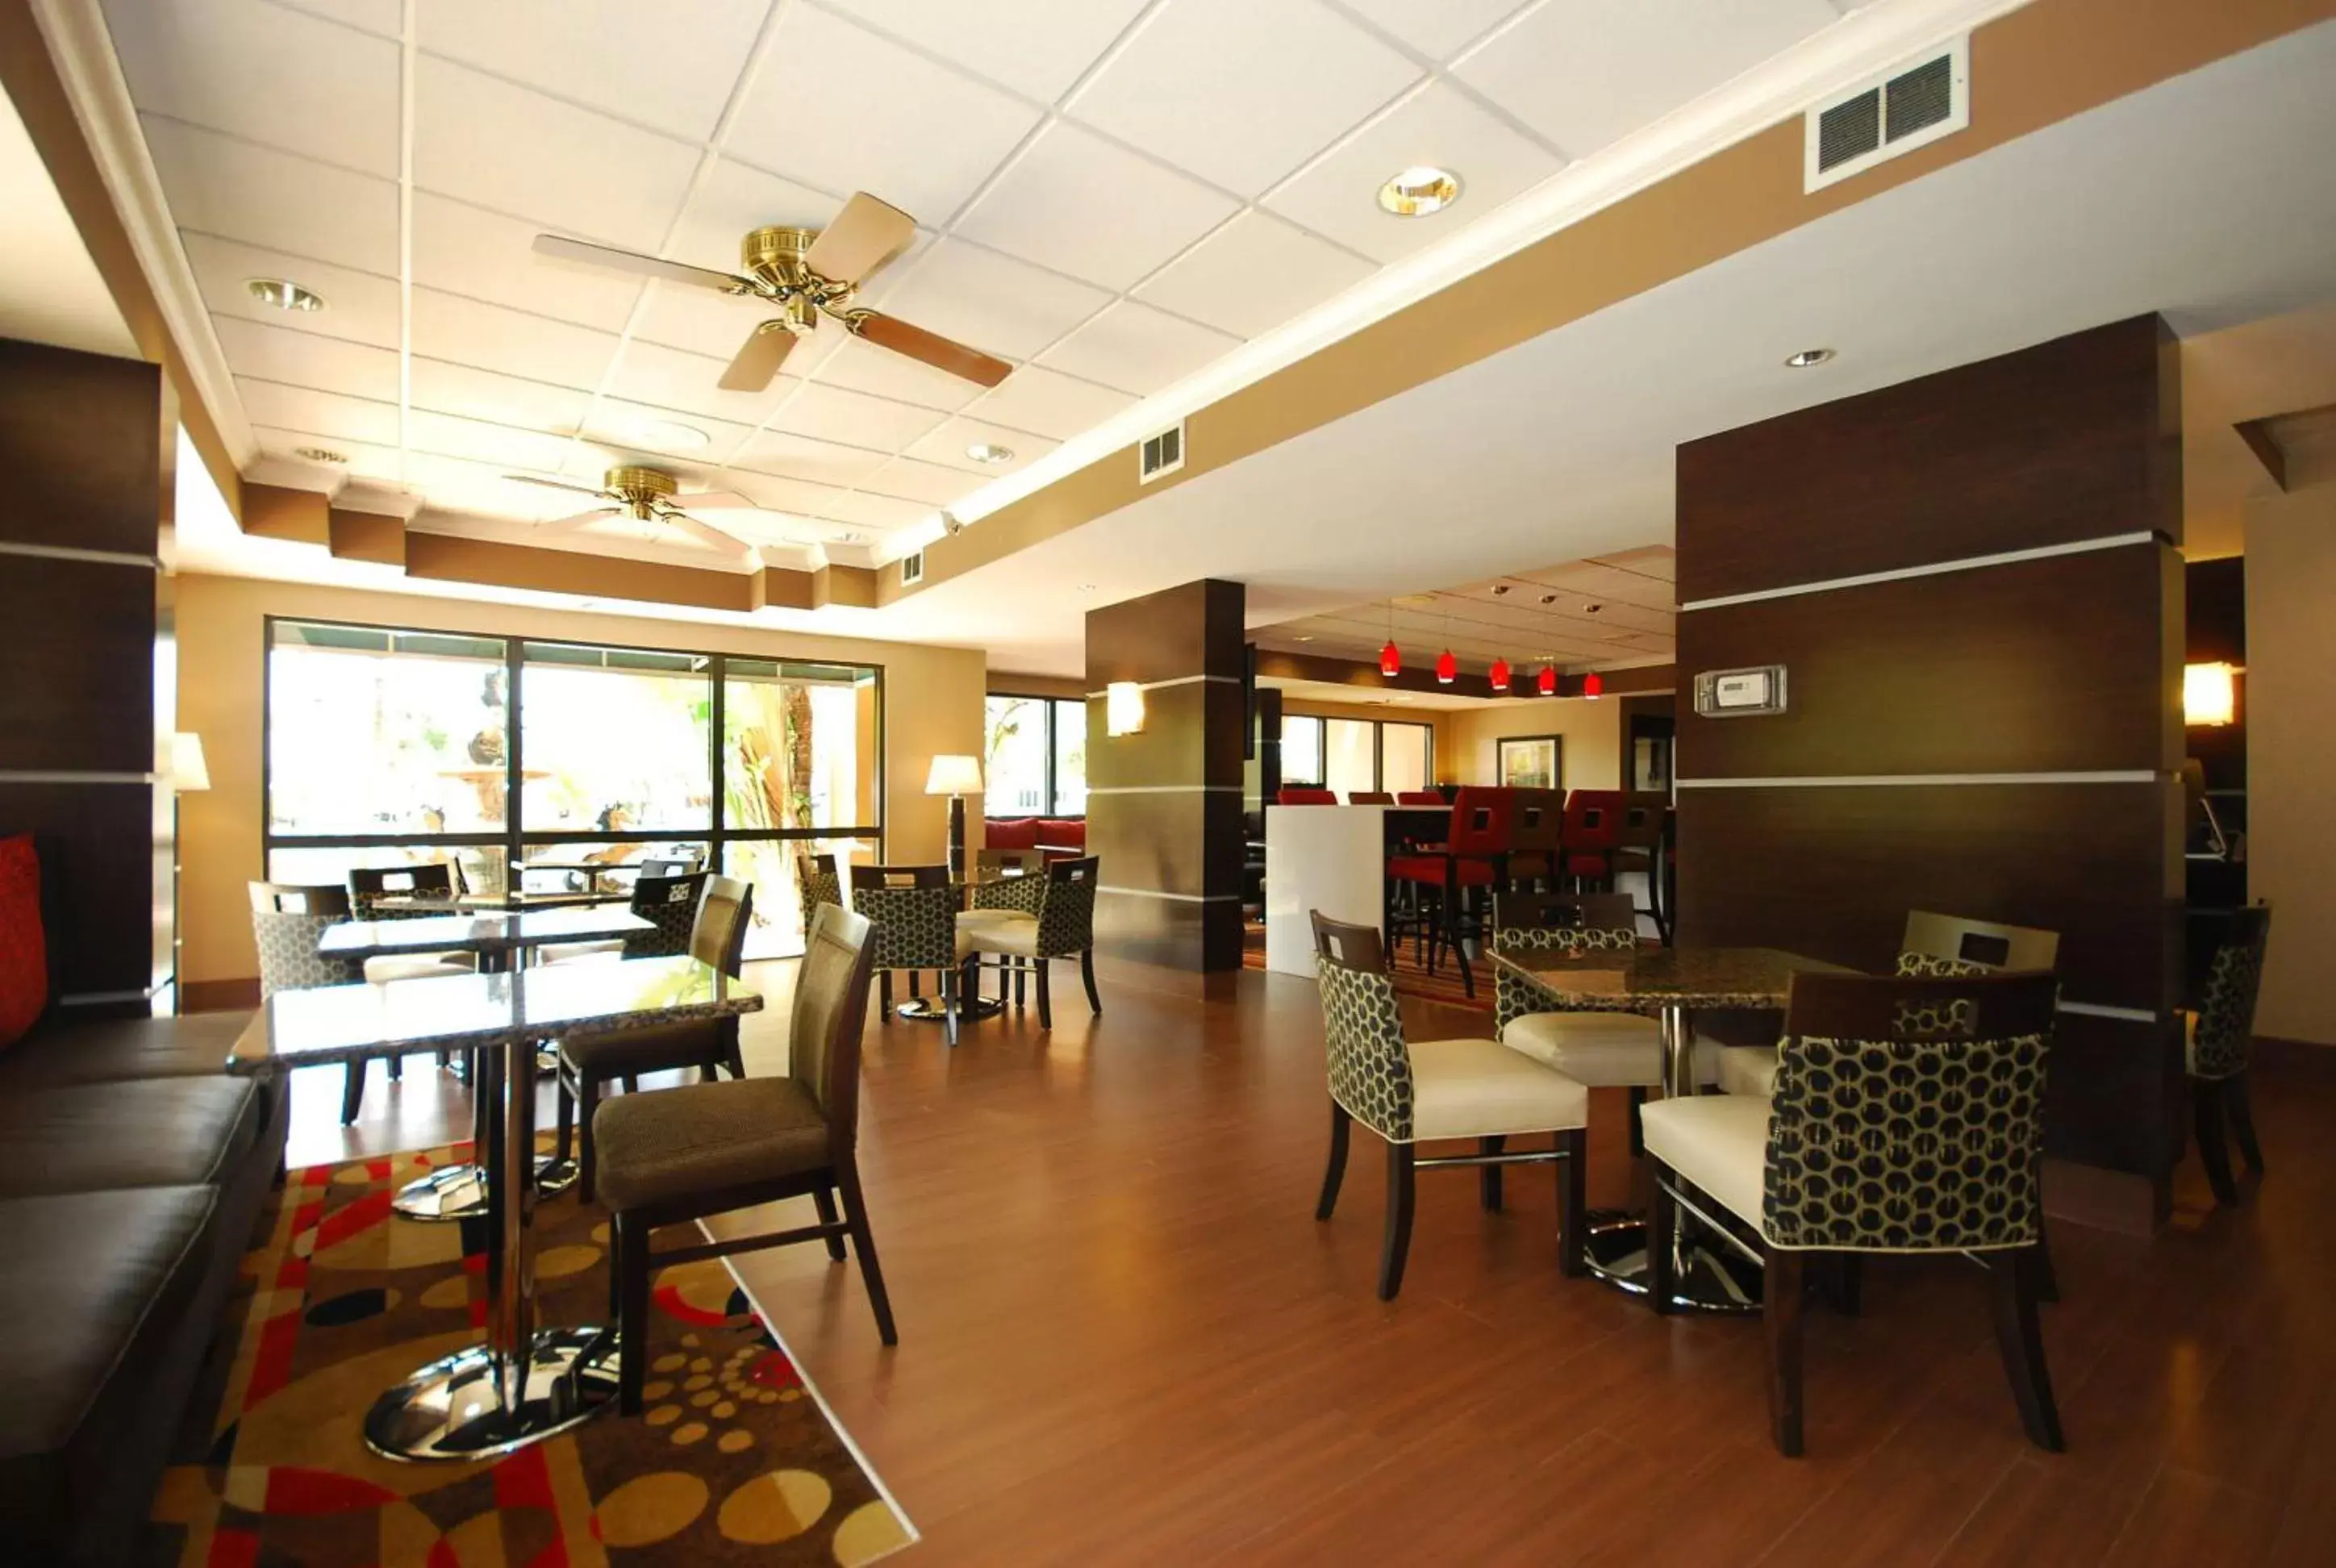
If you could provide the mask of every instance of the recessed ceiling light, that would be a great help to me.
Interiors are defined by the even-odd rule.
[[[309,462],[328,464],[346,464],[349,460],[344,453],[316,446],[303,446],[295,449],[295,455]]]
[[[247,281],[247,288],[250,295],[260,303],[288,311],[312,313],[322,309],[326,303],[322,297],[297,284],[286,279],[253,278]]]
[[[1080,583],[1076,586],[1076,591],[1084,592],[1091,592],[1097,591],[1097,585],[1093,583]]]
[[[1315,640],[1314,637],[1310,636],[1300,636],[1295,639],[1300,643],[1309,643]]]
[[[967,446],[966,453],[969,459],[986,464],[1002,464],[1012,461],[1017,456],[1013,449],[992,443],[975,443]]]
[[[1835,351],[1828,346],[1800,351],[1790,355],[1784,362],[1788,367],[1805,368],[1821,365],[1835,357]]]
[[[1386,212],[1401,217],[1424,217],[1439,211],[1455,202],[1463,190],[1458,175],[1434,166],[1413,166],[1398,172],[1378,188],[1377,202]]]

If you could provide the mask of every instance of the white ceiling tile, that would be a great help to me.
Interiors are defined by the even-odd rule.
[[[423,5],[416,7],[421,47],[575,102],[609,106],[629,120],[696,142],[709,140],[768,10],[768,0],[690,0],[686,26],[676,26],[672,13],[632,0],[496,0],[495,4],[453,6]]]
[[[761,322],[774,315],[767,304],[661,280],[650,282],[639,317],[632,323],[633,337],[698,355],[715,357],[726,364]],[[808,352],[799,344],[795,354]]]
[[[1376,271],[1374,265],[1262,210],[1247,210],[1135,291],[1136,297],[1245,338],[1262,335]]]
[[[958,469],[985,479],[998,477],[1027,465],[1054,449],[1057,443],[1029,432],[1009,428],[978,418],[961,415],[949,420],[903,449],[905,455]],[[970,457],[968,448],[978,443],[1005,448],[1014,455],[1003,463],[986,463]]]
[[[1558,159],[1455,89],[1438,81],[1273,193],[1266,206],[1383,262],[1391,262],[1439,239],[1555,173],[1563,166]],[[1461,200],[1441,213],[1402,219],[1377,206],[1377,190],[1389,176],[1406,167],[1422,164],[1448,169],[1464,181]]]
[[[1839,18],[1826,0],[1732,0],[1718,6],[1704,0],[1548,0],[1458,63],[1455,73],[1578,159],[1689,102]]]
[[[944,412],[955,412],[983,393],[979,385],[848,336],[845,343],[820,362],[810,377],[821,385],[839,386]]]
[[[934,410],[827,385],[814,384],[803,385],[769,421],[772,429],[814,439],[891,453],[901,448],[935,426],[943,417]]]
[[[622,329],[643,289],[639,278],[607,269],[540,257],[531,250],[532,239],[545,226],[418,190],[414,197],[413,277],[418,284],[608,331]]]
[[[416,355],[411,363],[410,404],[414,408],[539,430],[572,433],[581,423],[590,402],[590,393]]]
[[[892,458],[869,482],[867,490],[905,501],[921,502],[935,507],[952,504],[989,482],[981,476],[904,457]]]
[[[255,425],[252,432],[265,455],[310,467],[319,472],[338,472],[354,478],[373,480],[393,484],[400,482],[402,453],[394,446],[375,444],[339,438],[322,441],[317,433]],[[299,449],[324,445],[347,461],[338,465],[318,465],[298,455]]]
[[[628,341],[611,371],[605,388],[610,395],[694,414],[705,414],[752,426],[761,424],[801,385],[793,377],[781,376],[760,393],[726,392],[717,385],[727,361],[688,353],[637,339]]]
[[[1100,314],[1042,356],[1043,365],[1142,396],[1155,393],[1238,346],[1238,339],[1132,301],[1120,301]]]
[[[1523,8],[1532,0],[1338,0],[1347,9],[1367,18],[1424,55],[1442,62],[1501,21]]]
[[[169,116],[390,180],[399,169],[400,53],[395,43],[256,0],[106,0],[104,13],[133,101],[142,112]]]
[[[414,164],[415,186],[630,248],[654,252],[676,215],[699,157],[697,149],[426,54],[416,68]]]
[[[603,396],[588,417],[587,434],[591,440],[623,450],[678,458],[703,467],[716,467],[730,462],[752,431],[750,426],[698,414]]]
[[[412,346],[414,354],[562,385],[589,389],[597,386],[618,349],[618,336],[417,287],[412,290]]]
[[[819,515],[853,529],[882,533],[930,522],[936,504],[863,491],[842,494]]]
[[[399,444],[399,410],[394,403],[376,402],[273,382],[238,377],[235,386],[250,424],[394,448]]]
[[[152,116],[143,116],[141,122],[174,220],[180,227],[389,277],[397,274],[400,250],[397,187],[393,183]]]
[[[237,375],[308,387],[394,404],[399,396],[399,357],[394,350],[229,317],[214,317],[213,325],[230,370]]]
[[[930,258],[901,280],[886,300],[887,312],[990,354],[1011,358],[1027,358],[1102,307],[1111,297],[1106,292],[1023,264],[994,252],[951,239],[938,243]]]
[[[983,394],[968,412],[976,417],[994,421],[1014,429],[1066,441],[1117,414],[1135,401],[1129,394],[1031,364],[1017,367],[1000,385]]]
[[[725,141],[731,154],[841,197],[863,189],[933,227],[944,224],[1040,119],[1039,110],[813,6],[798,5],[786,15],[754,85],[741,105]]]
[[[735,465],[766,474],[829,486],[847,488],[864,482],[884,465],[887,453],[811,439],[782,432],[764,431],[746,443],[733,461]]]
[[[1419,78],[1422,70],[1399,52],[1315,0],[1170,0],[1070,102],[1069,113],[1226,189],[1251,198],[1295,169]]]
[[[1239,208],[1232,199],[1137,155],[1070,122],[1051,123],[957,228],[969,239],[1115,290],[1126,288],[1223,220]]]
[[[597,505],[590,496],[571,494],[509,480],[510,465],[443,454],[412,453],[406,457],[406,486],[425,497],[432,507],[456,511],[471,511],[530,520],[550,520],[582,511]]]
[[[408,414],[407,445],[414,452],[537,471],[556,470],[569,450],[567,437],[417,409]]]
[[[206,304],[215,315],[246,319],[304,333],[314,333],[394,349],[400,342],[401,293],[394,278],[333,266],[193,232],[181,232],[180,240]],[[316,312],[287,311],[255,299],[246,286],[250,279],[290,277],[324,298],[326,308]]]
[[[848,492],[834,486],[764,474],[734,467],[725,472],[724,483],[770,512],[815,516]]]
[[[735,273],[742,268],[741,243],[745,235],[758,228],[782,226],[818,229],[831,221],[842,205],[841,200],[728,158],[719,159],[687,203],[664,256],[695,265]]]
[[[987,0],[977,5],[959,0],[832,0],[834,6],[1027,95],[1051,104],[1107,49],[1144,7],[1147,0]]]

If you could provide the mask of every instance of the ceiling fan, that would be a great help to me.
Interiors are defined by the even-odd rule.
[[[813,332],[822,314],[835,319],[855,336],[985,386],[996,386],[1013,368],[1008,363],[881,313],[851,304],[860,284],[907,248],[915,235],[913,219],[867,192],[857,192],[825,229],[771,226],[752,230],[741,243],[741,273],[725,273],[549,234],[538,234],[532,247],[539,255],[607,268],[771,303],[782,313],[754,328],[718,381],[724,390],[753,392],[766,388],[798,338]]]
[[[504,475],[508,481],[594,497],[607,503],[540,526],[550,532],[572,531],[615,514],[665,524],[728,554],[743,554],[753,548],[746,541],[688,514],[677,499],[678,482],[674,475],[654,468],[628,465],[608,469],[601,487],[596,488],[520,474]],[[734,492],[695,492],[685,498],[688,504],[706,509],[755,509],[755,502]]]

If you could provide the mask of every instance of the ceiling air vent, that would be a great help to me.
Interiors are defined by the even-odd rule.
[[[1961,37],[1913,63],[1901,65],[1810,109],[1806,115],[1805,191],[1812,191],[1862,171],[1969,125],[1968,37]]]
[[[1183,468],[1184,461],[1184,425],[1182,421],[1178,424],[1144,440],[1139,448],[1139,483],[1145,483]]]
[[[918,584],[924,575],[924,552],[920,550],[900,559],[900,580],[903,587]]]

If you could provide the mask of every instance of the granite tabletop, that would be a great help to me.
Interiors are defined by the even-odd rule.
[[[360,958],[403,952],[454,950],[499,951],[543,944],[617,939],[654,930],[654,924],[623,908],[609,906],[566,906],[509,911],[482,911],[375,920],[351,920],[327,927],[318,942],[318,952],[327,956]]]
[[[1777,950],[1760,948],[1644,948],[1635,950],[1587,951],[1577,955],[1556,948],[1494,952],[1494,961],[1553,998],[1560,1007],[1655,1012],[1669,1007],[1782,1010],[1794,972],[1840,974],[1857,972],[1838,965]]]

